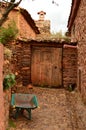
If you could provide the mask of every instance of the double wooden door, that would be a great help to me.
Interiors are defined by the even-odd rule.
[[[52,86],[57,87],[58,87],[62,85],[62,74],[61,69],[62,71],[61,67],[62,68],[61,62],[62,58],[62,48],[46,47],[33,47],[32,50],[32,55],[31,70],[31,80],[34,85],[49,86],[54,87]]]

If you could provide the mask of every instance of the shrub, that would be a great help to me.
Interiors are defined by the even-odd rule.
[[[15,80],[15,75],[11,73],[7,75],[6,75],[3,81],[3,88],[4,90],[8,89],[14,85],[15,85],[16,81]]]
[[[11,21],[8,25],[7,27],[0,27],[0,41],[3,45],[4,44],[8,43],[12,41],[16,38],[18,31],[18,30],[14,21]]]

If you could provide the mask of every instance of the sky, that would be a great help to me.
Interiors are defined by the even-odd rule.
[[[20,3],[20,7],[25,8],[31,15],[31,16],[34,20],[38,20],[39,19],[39,15],[36,13],[42,11],[46,12],[45,20],[50,20],[51,26],[51,32],[54,33],[62,31],[62,32],[66,32],[67,30],[67,25],[70,12],[71,6],[71,1],[73,0],[54,0],[54,4],[52,4],[52,0],[22,0],[21,5]]]

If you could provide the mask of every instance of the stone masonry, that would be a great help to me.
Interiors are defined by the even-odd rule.
[[[63,84],[66,89],[70,83],[71,84],[74,85],[72,84],[76,85],[77,81],[77,48],[76,47],[74,48],[69,47],[71,46],[67,47],[69,46],[64,46],[63,51]]]
[[[28,39],[33,38],[33,40],[36,36],[36,34],[29,24],[27,22],[23,16],[19,11],[18,9],[14,9],[11,13],[10,11],[9,17],[7,18],[9,18],[5,24],[6,24],[7,27],[7,24],[11,21],[15,21],[16,22],[16,26],[17,26],[19,33],[18,31],[18,36],[16,37],[21,38],[26,38],[26,39],[30,38]]]
[[[9,117],[10,104],[11,100],[11,89],[10,88],[8,89],[3,90],[4,102],[5,116],[4,114],[5,119],[4,120],[5,124],[5,128],[7,128],[8,127]],[[11,61],[11,58],[12,54],[10,49],[8,47],[4,46],[3,49],[4,49],[3,54],[4,58],[3,69],[3,79],[7,74],[11,73],[11,63],[10,65]],[[2,81],[3,81],[3,80],[2,79]]]
[[[16,8],[14,9],[9,13],[7,21],[4,23],[4,27],[7,27],[8,24],[13,22],[14,21],[15,22],[18,29],[18,33],[17,38],[28,39],[35,39],[36,38],[36,34],[39,34],[39,31],[35,24],[35,23],[31,16],[27,11],[27,10],[20,8]],[[5,7],[3,5],[2,9],[3,11]]]
[[[14,44],[11,45],[11,48],[13,52],[13,58],[12,56],[13,61],[12,59],[12,64],[11,68],[13,72],[14,72],[16,76],[16,80],[18,84],[23,84],[23,86],[25,86],[29,84],[30,82],[30,80],[31,76],[30,78],[31,73],[30,75],[31,71],[30,73],[31,63],[31,51],[30,44],[28,44],[24,42],[20,41],[21,42],[18,42]]]
[[[26,86],[31,83],[31,67],[32,51],[31,47],[33,43],[34,42],[29,42],[17,41],[17,43],[13,44],[12,44],[11,48],[13,52],[12,63],[12,71],[16,74],[16,78],[17,84],[22,84],[20,85]],[[69,46],[70,47],[65,47],[63,48],[62,65],[62,78],[64,87],[67,88],[69,84],[76,84],[77,74],[77,48],[72,48]],[[44,42],[42,44],[40,41],[40,46],[41,46],[45,44],[45,46],[46,48],[46,45],[50,45],[50,41],[49,44]],[[37,41],[34,41],[35,45],[37,46]]]
[[[73,23],[71,30],[71,33],[72,41],[76,40],[78,43],[78,68],[77,73],[78,71],[77,80],[78,81],[77,84],[79,89],[82,95],[82,97],[85,103],[86,101],[86,12],[85,14],[86,10],[86,0],[81,0],[77,14],[77,15],[74,22]]]
[[[3,92],[3,86],[2,85],[3,77],[2,73],[3,75],[2,71],[3,73],[3,47],[0,43],[0,130],[5,130],[5,121],[4,123],[5,119],[4,107],[4,103]]]
[[[20,76],[18,82],[20,79],[23,80],[21,81],[26,83],[26,80],[25,82],[24,80],[23,73],[25,77],[25,80],[27,79],[28,82],[29,76],[28,78],[27,74],[29,75],[31,75],[27,73],[31,72],[26,68],[28,68],[26,64],[27,64],[25,60],[29,60],[27,59],[29,58],[25,55],[27,58],[25,59],[23,53],[26,54],[25,50],[22,46],[22,50],[21,53],[19,52],[21,49],[20,45],[13,46],[13,48],[16,48],[16,46],[18,46],[17,47],[16,52],[13,52],[14,58],[14,60],[12,66],[7,58],[6,60],[4,56],[4,65],[3,62],[3,53],[4,55],[2,47],[0,44],[0,109],[1,107],[0,114],[0,130],[4,130],[8,127],[9,115],[9,111],[11,96],[11,92],[10,90],[6,91],[3,92],[3,88],[2,84],[3,78],[2,72],[4,72],[4,76],[10,72],[11,72],[11,69],[13,73],[15,68],[15,63],[14,65],[15,61],[15,53],[17,52],[18,55],[16,57],[18,58],[16,58],[18,62],[17,66],[18,65],[22,64],[20,65],[23,67],[19,68],[20,67],[16,66],[16,70],[15,73],[17,78],[19,76],[17,76],[20,72],[21,77]],[[13,9],[15,10],[11,11],[8,17],[8,19],[4,24],[4,26],[8,26],[7,25],[10,21],[12,21],[10,22],[15,21],[16,25],[19,30],[18,38],[30,39],[34,39],[35,38],[37,33],[38,33],[38,30],[36,26],[35,28],[35,24],[29,13],[28,14],[26,10],[23,10],[23,14],[21,14],[19,9]],[[31,23],[27,22],[27,16],[28,18],[30,22]],[[3,68],[2,69],[2,64],[5,67]],[[9,44],[8,46],[7,44],[8,48],[10,48]],[[29,53],[29,48],[28,51],[27,53]],[[11,43],[13,44],[15,43]],[[13,68],[14,66],[14,70]],[[5,107],[5,111],[4,109]],[[28,46],[27,47],[28,49]],[[19,58],[21,59],[18,59]]]
[[[50,34],[50,20],[45,20],[45,18],[46,12],[42,11],[40,11],[39,13],[38,11],[39,19],[40,20],[35,21],[36,25],[37,26],[39,30],[42,35],[45,34]]]

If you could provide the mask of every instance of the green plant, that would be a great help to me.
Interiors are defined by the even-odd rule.
[[[68,85],[68,89],[70,92],[75,90],[76,86],[76,84],[74,83],[72,83]]]
[[[10,48],[4,47],[4,53],[5,59],[11,59],[12,54],[12,50],[8,49]]]
[[[15,128],[16,128],[16,126],[14,122],[10,119],[9,122],[9,126]]]
[[[60,32],[54,33],[51,34],[51,38],[56,38],[60,40],[61,40],[61,39],[65,41],[70,42],[70,38],[64,34],[63,35],[62,31],[58,31]]]
[[[12,121],[14,120],[9,119],[8,126],[9,127],[5,130],[10,130],[12,128],[16,128],[16,124]]]
[[[4,44],[8,43],[12,41],[16,38],[18,31],[18,30],[14,21],[11,21],[8,25],[7,27],[0,27],[0,41],[3,45]]]
[[[7,75],[6,75],[3,81],[3,88],[4,90],[8,89],[14,85],[15,85],[16,81],[15,80],[15,75],[11,73]]]

